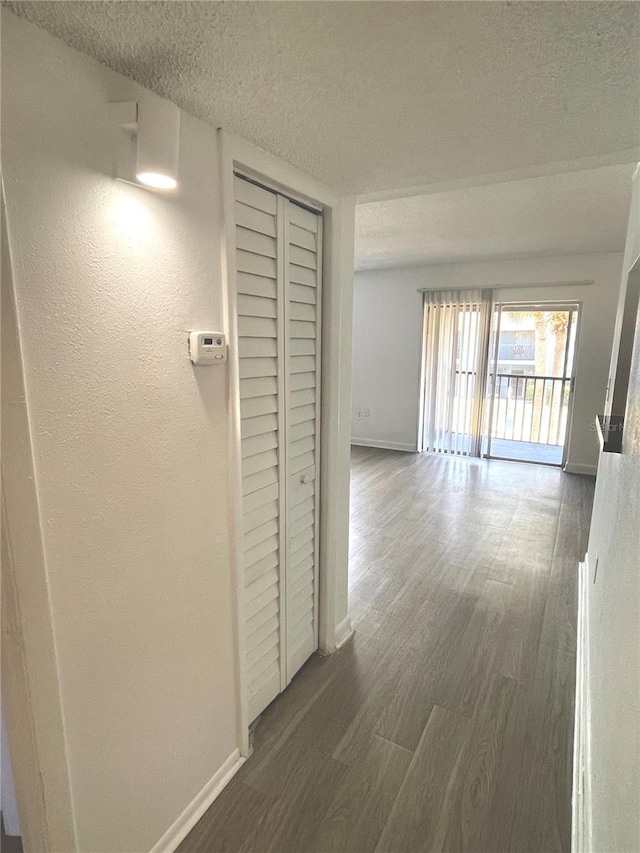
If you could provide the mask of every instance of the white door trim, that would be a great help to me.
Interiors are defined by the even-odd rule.
[[[76,833],[67,760],[67,749],[49,596],[30,424],[16,306],[4,190],[2,185],[2,375],[3,439],[11,451],[2,456],[2,518],[1,522],[2,578],[2,698],[17,798],[24,850],[63,850],[72,853],[77,850]]]
[[[321,459],[320,480],[319,647],[323,653],[333,652],[348,639],[352,632],[347,606],[349,521],[351,350],[353,287],[354,224],[354,197],[337,197],[331,190],[252,144],[219,130],[222,223],[221,256],[225,322],[229,345],[229,382],[228,393],[230,414],[228,452],[232,496],[229,522],[233,540],[232,569],[235,591],[234,602],[237,721],[237,737],[241,755],[248,756],[250,752],[244,667],[245,645],[242,591],[244,587],[242,536],[241,433],[235,267],[234,169],[287,196],[320,209],[323,214],[322,290],[323,294],[322,369]]]
[[[592,853],[591,815],[591,772],[590,749],[590,692],[589,669],[589,600],[590,578],[589,557],[587,553],[584,562],[579,564],[578,583],[578,608],[574,742],[571,853]]]

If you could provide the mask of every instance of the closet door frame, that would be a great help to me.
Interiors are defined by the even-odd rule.
[[[237,729],[238,748],[241,756],[250,756],[248,708],[244,669],[245,651],[243,595],[244,591],[238,333],[236,300],[234,176],[237,172],[294,201],[318,210],[322,215],[322,249],[319,253],[321,272],[319,276],[321,312],[324,321],[319,338],[321,355],[316,368],[322,383],[316,386],[322,398],[317,477],[320,497],[316,512],[320,519],[316,538],[320,551],[316,574],[318,645],[320,653],[332,653],[349,640],[353,633],[347,607],[349,528],[351,345],[353,286],[354,197],[338,197],[324,186],[253,145],[219,130],[218,135],[219,170],[222,188],[220,225],[221,229],[221,271],[223,284],[225,329],[229,345],[228,374],[229,437],[228,458],[232,496],[229,518],[232,540],[231,556],[234,599]]]
[[[290,545],[288,531],[288,485],[287,460],[290,441],[290,432],[288,415],[290,403],[288,386],[287,343],[287,332],[289,325],[289,311],[286,273],[288,261],[287,226],[285,215],[286,200],[283,195],[277,194],[277,244],[280,248],[277,258],[277,301],[280,308],[277,319],[278,327],[277,349],[278,367],[278,422],[279,498],[280,580],[279,584],[280,656],[280,692],[288,685],[286,660],[288,617],[286,604],[287,596],[287,575],[286,568],[289,563]]]

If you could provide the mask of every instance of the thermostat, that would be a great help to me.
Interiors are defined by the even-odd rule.
[[[199,365],[220,364],[226,362],[227,358],[227,349],[225,336],[222,332],[200,331],[192,331],[189,335],[189,345],[190,359],[194,364]]]

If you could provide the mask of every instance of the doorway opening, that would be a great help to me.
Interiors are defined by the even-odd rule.
[[[486,415],[482,456],[492,458],[559,466],[565,464],[568,429],[570,423],[571,400],[574,383],[574,367],[579,311],[578,304],[547,303],[543,305],[512,303],[496,305],[490,348],[490,361],[486,389]]]

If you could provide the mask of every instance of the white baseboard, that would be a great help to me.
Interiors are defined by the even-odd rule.
[[[577,634],[576,679],[572,812],[572,830],[571,847],[572,853],[592,853],[591,810],[590,709],[589,652],[589,606],[590,572],[588,554],[584,562],[579,564],[578,623]]]
[[[416,453],[417,449],[415,445],[407,443],[373,439],[365,438],[351,437],[351,443],[352,445],[376,448],[402,451]]]
[[[569,463],[564,466],[564,471],[568,473],[588,475],[596,477],[597,472],[597,465],[577,463]]]
[[[237,748],[228,758],[214,775],[153,847],[150,853],[173,853],[176,849],[237,772],[246,759],[240,756],[240,752]]]

